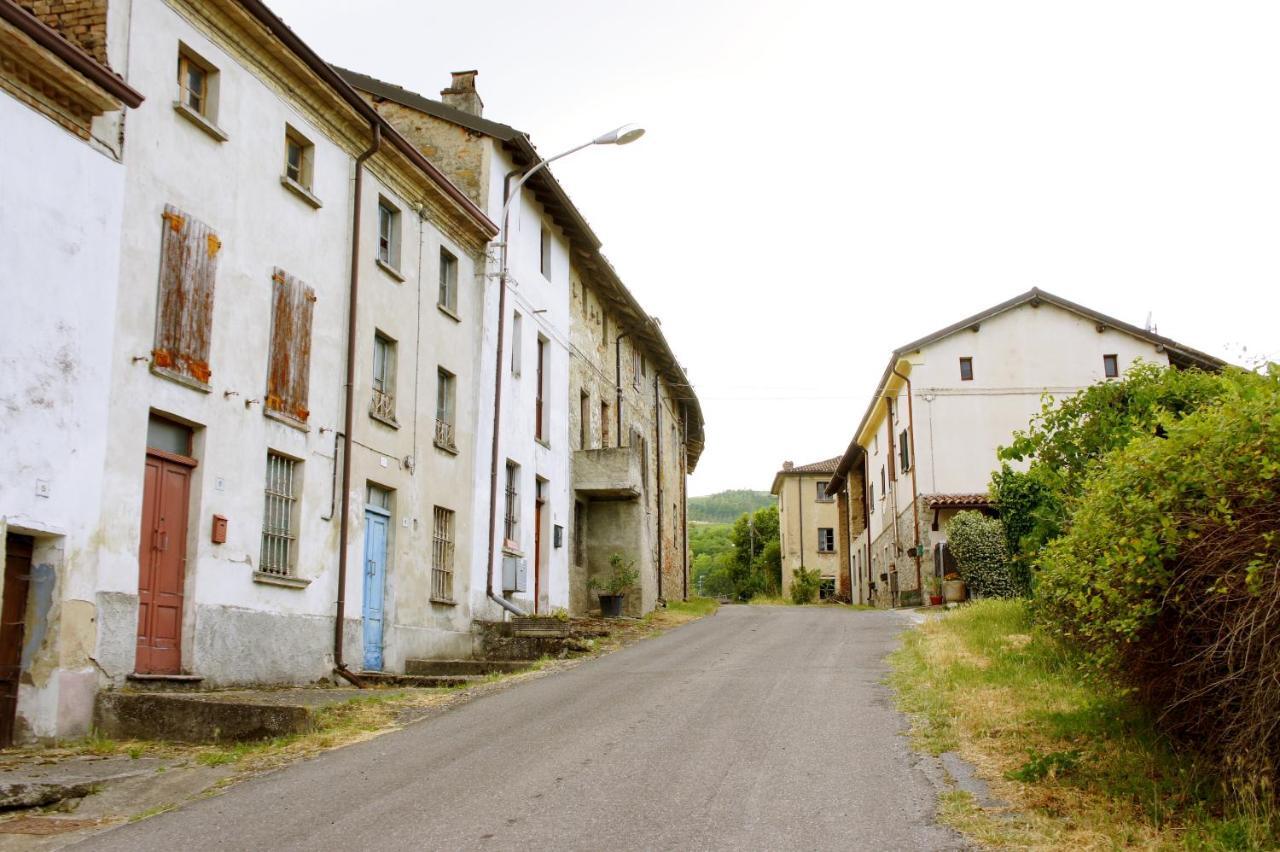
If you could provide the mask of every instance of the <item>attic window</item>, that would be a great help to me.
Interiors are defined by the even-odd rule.
[[[959,359],[960,371],[960,377],[962,381],[969,381],[973,380],[973,361],[972,357],[962,357]]]

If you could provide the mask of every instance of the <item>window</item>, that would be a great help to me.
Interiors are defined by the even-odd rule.
[[[826,495],[826,490],[829,485],[829,481],[820,481],[816,483],[816,493],[815,497],[818,502],[832,502],[833,498]]]
[[[445,449],[456,450],[455,431],[456,376],[445,369],[439,367],[438,373],[435,444]]]
[[[633,388],[637,389],[641,389],[642,363],[642,356],[639,350],[633,346],[632,351],[632,380]]]
[[[579,449],[587,449],[589,444],[590,426],[590,417],[591,411],[589,394],[585,391],[580,391],[580,410],[579,414],[580,426],[579,434],[580,440],[579,445]]]
[[[879,450],[878,445],[878,432],[873,434],[872,449],[872,454],[877,454]]]
[[[152,369],[160,374],[206,389],[211,375],[209,361],[216,266],[221,243],[211,228],[167,204],[163,215],[158,304],[155,343],[152,353]]]
[[[374,338],[371,416],[395,425],[395,386],[396,342],[377,331]]]
[[[831,553],[835,551],[834,540],[834,528],[818,528],[818,552],[823,553]]]
[[[1103,356],[1105,377],[1110,378],[1114,378],[1119,376],[1118,361],[1117,355],[1113,354],[1107,354]]]
[[[910,470],[911,463],[908,430],[902,430],[899,436],[899,459],[901,472],[905,473]]]
[[[875,499],[874,482],[868,486],[868,514],[875,514]]]
[[[962,357],[959,359],[960,369],[960,376],[962,381],[969,381],[973,380],[973,361],[972,357]]]
[[[207,112],[211,106],[209,94],[210,75],[207,65],[184,47],[178,53],[178,77],[180,102],[200,116],[210,117]]]
[[[514,549],[518,547],[519,523],[519,481],[520,467],[509,460],[506,465],[506,481],[504,527],[504,538],[506,547]]]
[[[457,310],[457,258],[448,251],[442,248],[440,252],[438,305],[451,313],[456,314]]]
[[[264,412],[273,412],[303,424],[308,420],[309,368],[311,345],[312,320],[316,298],[314,289],[278,267],[272,276],[273,304],[267,383]]]
[[[288,577],[294,574],[296,553],[297,503],[299,463],[295,460],[273,452],[268,452],[265,491],[264,517],[259,572],[270,576]]]
[[[886,481],[886,474],[885,467],[883,464],[880,469],[880,479],[882,499],[887,492]]]
[[[441,602],[453,603],[454,537],[454,511],[437,506],[434,508],[432,566],[432,599]]]
[[[573,532],[574,544],[574,555],[575,565],[582,566],[586,565],[586,505],[580,501],[575,501],[574,508],[574,528]]]
[[[600,404],[601,432],[601,448],[607,448],[609,445],[609,433],[610,415],[608,403],[602,400]]]
[[[535,411],[535,439],[544,442],[548,431],[546,423],[548,413],[545,405],[548,374],[546,361],[548,354],[547,339],[539,336],[537,340],[536,359],[536,384]]]
[[[518,312],[513,312],[512,323],[511,348],[511,374],[517,377],[521,375],[522,324],[522,315]]]
[[[398,209],[384,198],[379,198],[378,209],[378,238],[377,259],[379,263],[393,271],[398,273],[400,262],[400,213]]]
[[[371,483],[367,483],[366,504],[367,506],[381,509],[389,513],[391,510],[391,494],[390,490]]]
[[[836,582],[834,577],[825,577],[820,579],[819,594],[820,600],[826,600],[834,597],[836,590],[835,586]]]
[[[550,230],[545,225],[541,228],[540,249],[540,268],[542,276],[548,280],[551,280],[551,252],[552,242]]]
[[[314,145],[292,127],[286,125],[285,142],[285,169],[284,176],[298,185],[308,190],[312,188],[312,177],[314,154]]]

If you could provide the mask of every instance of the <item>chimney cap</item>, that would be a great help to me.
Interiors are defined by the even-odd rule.
[[[794,463],[789,460],[783,462],[783,467],[782,465],[784,471],[791,471],[794,467]]]
[[[442,101],[447,105],[477,116],[483,115],[483,102],[476,88],[475,81],[478,70],[451,71],[451,85],[441,91]]]

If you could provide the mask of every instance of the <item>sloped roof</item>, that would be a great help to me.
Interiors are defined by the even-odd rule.
[[[811,475],[834,474],[841,457],[837,456],[829,459],[803,465],[794,465],[789,468],[783,468],[777,471],[771,487],[771,493],[777,495],[779,491],[782,478],[791,475]]]
[[[1034,307],[1043,304],[1050,304],[1093,321],[1099,325],[1119,330],[1163,348],[1174,366],[1217,370],[1226,365],[1223,360],[1147,330],[1070,301],[1038,288],[1034,287],[1024,293],[897,348],[893,352],[868,407],[835,471],[835,476],[828,487],[828,494],[835,494],[844,484],[844,480],[859,454],[857,439],[873,415],[877,403],[882,396],[898,361],[906,355],[957,333],[973,327],[990,318],[1028,304]]]
[[[926,501],[929,508],[977,507],[990,505],[991,501],[988,494],[922,494],[921,498]]]

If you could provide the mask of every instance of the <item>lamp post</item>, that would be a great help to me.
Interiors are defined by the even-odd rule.
[[[497,523],[496,515],[500,450],[500,424],[503,378],[503,351],[505,327],[505,301],[509,271],[509,222],[510,208],[529,179],[555,161],[594,145],[626,145],[640,138],[646,131],[635,124],[627,124],[537,163],[526,171],[514,170],[506,176],[504,187],[504,202],[499,219],[500,223],[499,293],[496,347],[494,411],[491,462],[490,510],[486,592],[487,597],[518,617],[526,615],[521,609],[494,592],[493,578],[496,549]],[[510,179],[520,174],[519,179],[512,185]]]

